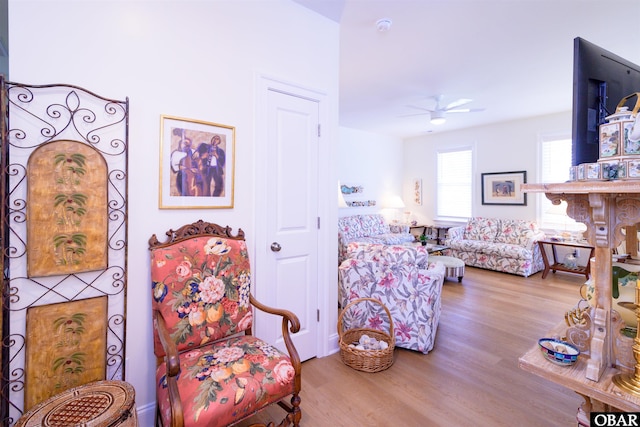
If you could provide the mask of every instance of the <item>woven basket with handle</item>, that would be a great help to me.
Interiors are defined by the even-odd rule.
[[[386,306],[376,299],[370,298],[360,298],[352,301],[341,311],[338,320],[338,328],[340,352],[342,360],[346,365],[358,370],[366,372],[378,372],[387,369],[393,364],[393,360],[395,344],[393,322],[389,311]],[[354,328],[343,331],[343,316],[353,305],[365,302],[370,302],[382,306],[389,319],[389,333],[379,330],[368,328]],[[358,349],[349,345],[360,341],[360,337],[365,334],[379,341],[385,341],[389,346],[385,349],[378,350],[364,349]]]

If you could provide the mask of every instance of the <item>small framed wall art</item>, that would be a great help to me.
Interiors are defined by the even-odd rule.
[[[413,179],[413,195],[414,203],[417,205],[422,205],[422,179],[418,178],[414,178],[416,179]]]
[[[160,173],[159,208],[166,209],[233,208],[235,140],[235,127],[197,120],[161,115]]]
[[[526,193],[521,190],[521,184],[526,183],[526,171],[516,171],[512,172],[481,173],[482,205],[520,205],[525,206],[527,203]]]

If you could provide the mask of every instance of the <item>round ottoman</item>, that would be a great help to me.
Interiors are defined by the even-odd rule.
[[[20,418],[15,427],[63,427],[72,426],[95,427],[137,427],[138,423],[135,405],[135,391],[131,385],[123,381],[117,381],[111,380],[94,382],[64,391],[38,404]]]
[[[461,282],[464,275],[465,266],[464,262],[456,258],[448,256],[429,256],[429,262],[440,262],[444,265],[446,270],[445,275],[447,277],[457,277],[459,282]]]

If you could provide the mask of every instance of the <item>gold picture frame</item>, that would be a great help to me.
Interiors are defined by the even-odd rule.
[[[159,209],[209,209],[233,208],[234,194],[235,127],[205,121],[161,115],[160,175]]]

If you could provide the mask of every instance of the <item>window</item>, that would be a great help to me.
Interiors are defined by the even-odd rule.
[[[541,151],[540,174],[540,183],[558,183],[568,181],[570,177],[569,172],[572,162],[572,140],[567,136],[555,136],[551,137],[543,137],[540,142]],[[553,205],[549,199],[543,194],[540,194],[539,213],[539,221],[541,228],[546,229],[555,230],[559,232],[585,230],[585,225],[576,222],[566,215],[566,203],[564,202],[560,205]]]
[[[441,219],[466,219],[472,216],[472,152],[471,148],[463,148],[451,151],[442,151],[437,153],[437,217]]]

